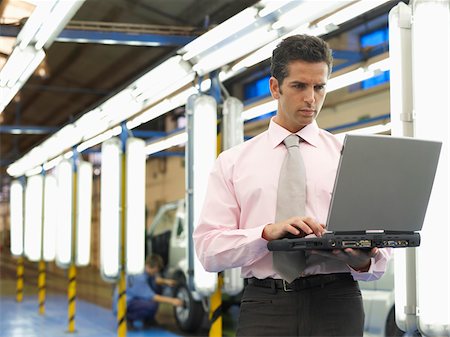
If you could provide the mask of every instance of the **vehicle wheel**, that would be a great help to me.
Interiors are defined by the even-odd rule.
[[[393,307],[389,313],[386,323],[385,334],[386,337],[391,337],[404,336],[405,332],[404,333],[401,329],[400,330],[396,324],[395,317],[395,307]]]
[[[395,319],[395,305],[391,310],[388,316],[386,323],[385,336],[387,337],[391,337],[404,336],[405,332],[400,329],[396,324]],[[422,337],[421,333],[417,330],[413,333],[412,337]]]
[[[182,307],[174,307],[174,315],[178,326],[182,331],[189,332],[195,332],[201,327],[203,320],[205,314],[203,308],[202,303],[194,300],[189,290],[185,284],[180,284],[175,290],[175,296],[183,300],[186,306]]]

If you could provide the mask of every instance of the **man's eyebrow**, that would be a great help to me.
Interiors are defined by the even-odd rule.
[[[288,83],[290,84],[307,84],[305,82],[297,80],[293,80]]]
[[[292,80],[294,81],[290,81],[289,84],[294,84],[294,85],[298,84],[307,85],[308,83],[302,81],[296,80]],[[320,83],[315,83],[314,86],[324,86],[328,83],[326,82],[318,82]]]

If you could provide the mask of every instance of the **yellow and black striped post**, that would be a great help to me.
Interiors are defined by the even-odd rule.
[[[120,252],[120,275],[118,291],[119,295],[118,302],[117,314],[118,330],[118,337],[125,337],[127,333],[127,325],[126,314],[127,310],[126,293],[126,260],[125,256],[126,250],[126,229],[125,225],[126,221],[126,151],[123,151],[122,160],[122,165],[121,190],[121,194],[122,198],[121,205],[122,207],[120,231],[121,231]]]
[[[39,314],[43,315],[44,313],[45,315],[45,310],[46,288],[46,265],[45,261],[41,260],[39,261],[38,272],[38,292],[39,310]]]
[[[77,173],[75,169],[73,170],[72,193],[72,250],[71,254],[72,258],[72,261],[69,268],[68,279],[69,277],[68,292],[68,332],[71,333],[75,332],[76,301],[76,271],[77,273],[75,262],[74,263],[76,248],[76,237],[77,207]]]
[[[218,282],[216,290],[210,297],[210,309],[209,318],[210,324],[209,337],[222,337],[222,297],[223,277],[223,273],[218,273]]]
[[[17,275],[16,292],[16,301],[18,302],[22,302],[23,298],[24,277],[24,259],[21,255],[17,260],[16,277]]]
[[[126,310],[126,289],[125,272],[122,270],[120,273],[120,278],[118,288],[118,306],[117,308],[118,312],[117,316],[118,326],[118,336],[121,337],[125,337],[126,335],[127,329]]]
[[[75,264],[71,264],[69,268],[69,275],[68,298],[68,332],[75,332],[75,324],[76,302],[76,268]]]

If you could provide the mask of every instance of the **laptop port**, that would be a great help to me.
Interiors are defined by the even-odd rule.
[[[389,247],[408,247],[409,245],[409,244],[408,240],[387,240],[383,241],[384,246]]]
[[[371,240],[342,240],[342,247],[359,248],[370,248],[371,246]]]
[[[357,245],[357,241],[353,240],[343,240],[342,243],[342,247],[356,247]]]

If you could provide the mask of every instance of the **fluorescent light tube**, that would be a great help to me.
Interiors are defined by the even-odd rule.
[[[72,243],[73,203],[73,178],[72,161],[68,160],[62,160],[57,167],[58,196],[56,205],[58,212],[57,219],[58,217],[56,252],[56,264],[62,268],[68,268],[72,261],[72,249],[73,243]]]
[[[141,139],[130,137],[126,143],[126,262],[126,266],[127,274],[139,274],[144,272],[145,260],[145,247],[146,243],[145,230],[145,210],[146,166],[145,141]]]
[[[258,9],[254,7],[250,7],[232,17],[216,27],[197,38],[183,47],[181,51],[184,60],[189,60],[214,46],[222,41],[238,32],[248,25],[253,23],[258,12]]]
[[[84,161],[80,161],[78,165],[77,194],[77,213],[76,236],[76,258],[75,262],[77,266],[87,266],[90,261],[91,239],[92,206],[93,165],[91,163]]]
[[[56,233],[57,229],[57,217],[58,207],[55,206],[58,204],[58,188],[57,181],[56,177],[50,174],[46,174],[44,178],[44,206],[43,229],[43,241],[42,245],[43,252],[42,256],[45,261],[54,261],[56,256],[56,241],[57,237]]]
[[[413,19],[412,24],[412,48],[414,115],[414,136],[418,138],[441,141],[442,145],[438,166],[421,234],[421,245],[417,249],[417,300],[419,329],[424,336],[448,336],[450,331],[450,246],[448,242],[450,235],[450,214],[449,210],[450,198],[450,119],[449,115],[450,107],[449,93],[450,89],[450,1],[427,1],[419,0],[412,2]],[[438,259],[439,263],[444,268],[437,268],[431,263],[432,259]],[[439,37],[439,43],[431,43],[430,38],[434,36]]]
[[[102,145],[102,154],[100,182],[101,193],[100,198],[100,253],[101,275],[107,281],[114,281],[119,275],[120,248],[121,226],[121,190],[122,158],[121,141],[116,137],[106,140]]]
[[[10,230],[11,246],[11,254],[14,256],[23,256],[24,247],[23,243],[24,239],[24,198],[23,187],[22,183],[18,180],[13,180],[11,184],[10,193],[10,220],[11,226]]]
[[[25,192],[25,235],[24,246],[25,256],[31,261],[39,261],[42,256],[42,230],[43,208],[43,176],[40,174],[28,177]]]
[[[263,103],[247,109],[243,111],[242,116],[243,120],[249,120],[266,114],[270,112],[276,111],[278,106],[278,101],[273,99],[270,100],[270,101]]]
[[[190,135],[190,139],[193,143],[193,151],[189,154],[193,156],[193,167],[192,171],[193,175],[193,224],[194,228],[198,223],[201,210],[203,206],[207,188],[208,178],[214,164],[217,154],[217,136],[216,132],[217,126],[217,104],[214,98],[210,96],[202,95],[195,99],[193,106],[193,111],[192,115],[193,123],[193,129]],[[213,293],[217,285],[217,274],[206,272],[196,256],[194,259],[194,278],[195,290],[204,295],[209,295]]]
[[[170,148],[176,146],[184,145],[187,141],[187,133],[183,131],[179,133],[168,136],[160,140],[152,142],[146,145],[145,150],[146,155],[150,155]]]
[[[371,0],[369,1],[365,0],[357,1],[353,3],[320,21],[317,24],[318,27],[324,27],[327,32],[334,30],[337,26],[375,8],[389,1],[390,0]],[[345,4],[349,2],[343,1],[342,4]]]
[[[204,56],[193,66],[193,70],[202,75],[221,67],[243,56],[268,43],[277,37],[277,33],[275,30],[271,30],[269,25],[267,24],[257,28],[250,33],[236,39]]]

